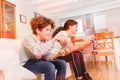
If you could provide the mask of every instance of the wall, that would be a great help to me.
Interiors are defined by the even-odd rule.
[[[100,11],[96,12],[92,12],[88,14],[92,14],[96,16],[102,15],[106,15],[106,19],[107,23],[106,21],[107,25],[108,30],[113,31],[114,31],[115,35],[120,35],[120,27],[119,29],[120,25],[120,21],[119,23],[120,19],[120,14],[119,16],[120,11],[120,7],[116,8],[105,10]],[[82,15],[76,15],[75,17],[75,15],[68,17],[66,17],[62,18],[64,17],[60,18],[56,18],[57,27],[58,26],[62,25],[61,24],[61,22],[65,22],[66,20],[71,18],[74,19],[79,19],[80,18],[81,19],[83,15],[84,17],[84,14],[80,14]],[[106,27],[105,26],[105,28],[106,28]]]
[[[35,17],[34,16],[34,12],[40,13],[41,15],[52,18],[51,15],[49,15],[45,13],[41,13],[40,10],[39,10],[35,7],[31,5],[31,4],[24,0],[24,2],[21,0],[6,0],[16,5],[16,33],[17,39],[22,39],[32,33],[29,22],[30,22],[31,18]],[[26,15],[27,23],[25,24],[20,22],[20,14],[24,15],[25,17]]]
[[[62,24],[59,22],[64,21],[65,21],[65,19],[73,18],[78,19],[82,17],[80,16],[84,15],[80,13],[81,15],[76,14],[78,15],[76,16],[74,15],[70,17],[59,18],[55,17],[54,18],[52,16],[45,13],[40,13],[42,12],[35,7],[31,5],[29,5],[31,4],[25,1],[24,2],[20,0],[6,0],[16,5],[16,26],[17,38],[23,38],[29,34],[31,34],[31,31],[29,23],[32,17],[34,17],[34,12],[37,12],[48,17],[53,18],[54,21],[55,21],[56,27],[60,26]],[[120,17],[119,12],[120,14],[120,8],[113,8],[115,9],[104,10],[106,11],[101,11],[97,12],[93,11],[94,13],[91,14],[101,15],[104,14],[107,16],[107,23],[109,30],[110,30],[114,31],[116,35],[120,35],[120,31],[118,30],[120,30],[119,25],[120,25],[119,20],[120,22]],[[25,15],[27,19],[27,23],[25,24],[20,22],[20,14],[21,14]]]
[[[120,19],[120,14],[119,16],[120,11],[120,8],[115,8],[113,9],[106,10],[104,11],[97,12],[94,14],[99,15],[106,15],[107,26],[109,31],[113,31],[115,34],[116,35],[120,35],[120,27],[119,29],[120,25],[120,21],[119,23]]]

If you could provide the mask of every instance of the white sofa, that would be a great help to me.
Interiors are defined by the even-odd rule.
[[[30,71],[21,66],[20,67],[20,63],[18,53],[20,47],[21,41],[19,40],[10,39],[0,38],[0,70],[1,70],[3,71],[5,80],[26,80],[30,79],[31,80],[36,79],[36,75],[34,74]]]
[[[41,77],[41,74],[37,75],[37,79],[36,76],[36,75],[32,73],[32,72],[21,66],[20,67],[19,55],[18,55],[20,47],[22,40],[18,40],[5,38],[0,38],[0,70],[1,70],[3,71],[5,80],[44,80],[40,78],[44,78],[43,77],[43,76]],[[68,65],[67,64],[67,69],[66,78],[70,76],[71,74],[70,66]]]

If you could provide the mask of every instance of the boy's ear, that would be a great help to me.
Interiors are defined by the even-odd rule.
[[[41,31],[37,28],[36,31],[37,34]]]

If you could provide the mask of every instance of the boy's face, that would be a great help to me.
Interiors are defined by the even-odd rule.
[[[47,25],[46,27],[41,30],[40,29],[38,35],[39,35],[41,40],[48,40],[50,38],[51,30],[51,25]]]

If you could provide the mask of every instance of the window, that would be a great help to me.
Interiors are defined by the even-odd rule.
[[[107,15],[101,15],[97,16],[94,16],[94,25],[95,31],[98,31],[99,29],[99,31],[107,29],[106,16]]]
[[[76,36],[80,36],[78,35],[82,36],[85,35],[80,33],[84,33],[83,28],[83,23],[82,19],[78,19],[76,20],[78,23],[78,30]]]

